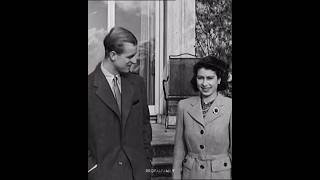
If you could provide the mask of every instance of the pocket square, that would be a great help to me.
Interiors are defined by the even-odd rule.
[[[132,105],[136,105],[139,101],[139,99],[138,99],[134,101],[133,101]]]

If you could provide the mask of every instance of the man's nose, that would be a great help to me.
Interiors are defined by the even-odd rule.
[[[132,57],[134,58],[130,59],[130,62],[134,64],[138,63],[137,62],[137,58],[136,57]]]

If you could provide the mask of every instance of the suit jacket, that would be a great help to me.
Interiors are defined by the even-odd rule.
[[[126,155],[132,169],[133,175],[136,180],[143,180],[148,178],[148,174],[146,173],[146,169],[151,167],[152,152],[151,145],[152,133],[149,116],[149,112],[147,102],[146,92],[143,79],[139,76],[131,73],[126,73],[121,75],[122,102],[122,114],[120,114],[117,104],[110,87],[100,67],[101,64],[98,64],[95,70],[88,77],[88,171],[94,163],[98,167],[88,173],[88,178],[94,180],[108,180],[115,174],[114,168],[118,165],[120,156]]]
[[[174,156],[174,161],[173,165],[174,173],[173,179],[230,179],[231,175],[232,133],[232,101],[231,99],[220,94],[219,93],[216,99],[211,106],[204,119],[203,117],[201,105],[201,100],[199,96],[182,100],[178,103],[177,124],[175,137]]]

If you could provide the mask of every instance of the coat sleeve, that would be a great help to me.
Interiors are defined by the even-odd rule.
[[[92,170],[97,166],[97,162],[92,150],[93,149],[89,147],[92,147],[92,142],[90,134],[92,133],[90,133],[89,118],[89,108],[88,110],[88,173]]]
[[[173,171],[173,179],[181,179],[182,171],[182,162],[185,156],[186,152],[186,150],[184,140],[184,135],[183,137],[184,131],[184,120],[183,109],[180,101],[178,104],[178,107],[176,119],[176,131],[174,145],[174,152]]]
[[[94,168],[95,168],[97,164],[94,157],[93,157],[91,152],[88,148],[88,173]]]
[[[150,162],[151,163],[153,156],[153,152],[151,144],[152,138],[152,130],[150,122],[150,115],[147,100],[147,94],[144,82],[141,78],[142,97],[141,97],[143,104],[142,102],[143,110],[143,134],[144,150],[145,148],[147,158]]]
[[[232,160],[232,112],[231,112],[229,124],[229,134],[230,144],[229,151],[230,157]]]

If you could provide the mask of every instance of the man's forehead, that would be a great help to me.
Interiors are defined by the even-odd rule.
[[[137,46],[132,43],[124,42],[123,45],[123,54],[126,54],[128,56],[135,55],[137,52]]]

